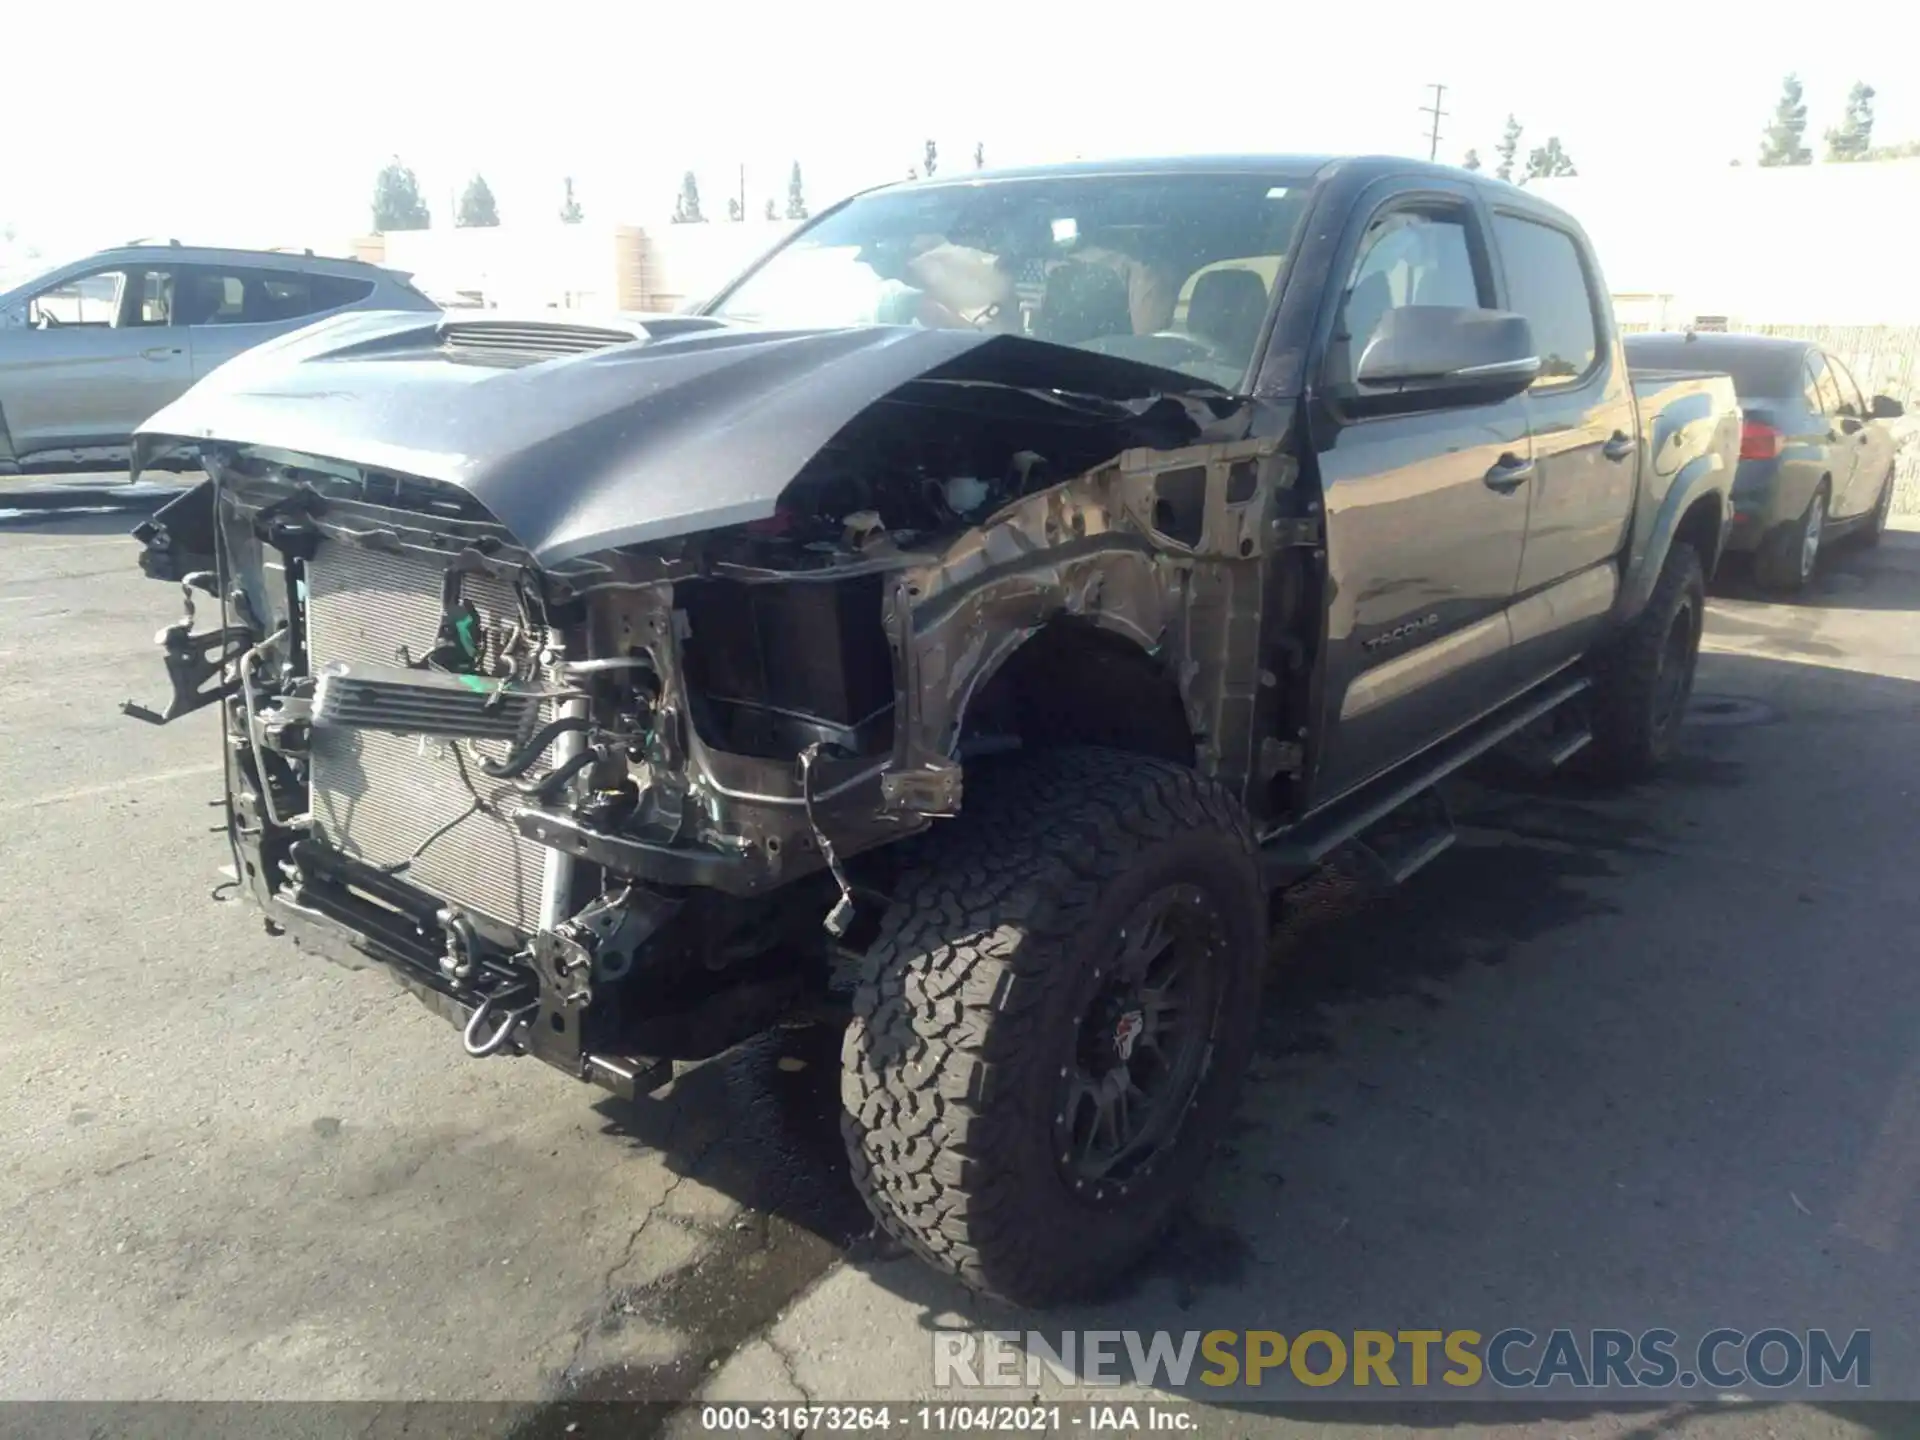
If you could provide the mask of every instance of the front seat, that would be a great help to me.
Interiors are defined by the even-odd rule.
[[[1132,313],[1126,280],[1111,267],[1072,260],[1054,268],[1046,279],[1035,327],[1036,337],[1061,344],[1078,345],[1098,338],[1133,334]]]
[[[176,299],[174,324],[191,326],[207,324],[225,303],[225,287],[223,279],[218,276],[201,275],[192,277],[190,283],[180,289]]]
[[[1190,334],[1210,343],[1225,354],[1243,363],[1251,358],[1265,315],[1268,297],[1265,284],[1256,272],[1241,267],[1209,271],[1198,278],[1188,301],[1187,329]]]

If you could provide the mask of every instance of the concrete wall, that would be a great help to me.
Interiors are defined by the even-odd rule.
[[[555,223],[397,232],[355,240],[354,253],[412,274],[417,285],[438,302],[453,308],[477,304],[491,308],[671,311],[702,301],[791,231],[798,222],[760,220],[646,227],[586,223],[571,226]]]

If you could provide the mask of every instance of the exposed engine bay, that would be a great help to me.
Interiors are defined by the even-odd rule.
[[[325,454],[202,439],[210,490],[182,514],[205,514],[212,567],[185,578],[189,618],[162,635],[176,694],[164,718],[216,699],[223,712],[234,872],[275,926],[337,954],[346,946],[381,960],[463,1028],[469,1054],[524,1050],[620,1092],[658,1084],[669,1061],[712,1053],[834,987],[886,893],[890,845],[959,810],[966,764],[1018,745],[1120,741],[1193,764],[1245,795],[1257,815],[1285,814],[1300,754],[1270,739],[1305,702],[1306,657],[1290,616],[1313,613],[1315,508],[1280,440],[1249,436],[1233,401],[1153,391],[1159,372],[1137,369],[1132,400],[1006,383],[909,379],[856,411],[781,487],[769,513],[629,544],[552,546],[543,560],[466,486]],[[193,630],[196,591],[220,603],[218,627]],[[184,546],[160,515],[148,546]]]

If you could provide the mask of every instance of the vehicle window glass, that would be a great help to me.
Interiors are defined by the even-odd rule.
[[[140,326],[168,326],[172,324],[173,292],[173,278],[170,272],[162,270],[137,271],[137,281],[134,292],[134,310],[127,323]]]
[[[1477,307],[1484,303],[1463,215],[1398,209],[1374,220],[1368,229],[1347,284],[1335,336],[1335,370],[1349,375],[1390,310],[1411,305]]]
[[[1830,355],[1827,360],[1837,382],[1843,412],[1855,418],[1864,419],[1869,413],[1863,393],[1851,373],[1844,364]]]
[[[1829,416],[1836,416],[1840,407],[1840,395],[1831,371],[1825,363],[1823,356],[1816,354],[1809,357],[1809,369],[1812,381],[1810,403],[1819,412]]]
[[[1802,387],[1805,404],[1813,413],[1821,413],[1824,404],[1819,385],[1819,376],[1823,368],[1816,358],[1809,358],[1802,367]]]
[[[1593,366],[1599,349],[1595,301],[1576,240],[1566,232],[1510,215],[1496,215],[1494,228],[1508,284],[1510,308],[1528,319],[1542,367],[1535,386],[1558,384],[1587,373]]]
[[[250,320],[275,321],[314,315],[359,302],[372,293],[373,282],[342,277],[279,271],[260,273],[257,300],[248,316]]]
[[[28,323],[36,328],[49,329],[74,326],[109,327],[118,323],[121,300],[126,279],[125,271],[113,269],[68,278],[35,294],[28,302]]]
[[[183,271],[176,285],[176,322],[190,326],[242,323],[245,318],[246,285],[240,273],[194,267]]]
[[[808,226],[705,310],[708,314],[770,327],[825,328],[863,324],[972,329],[1017,334],[1178,370],[1223,387],[1238,387],[1252,364],[1279,265],[1290,249],[1308,194],[1280,174],[1219,174],[1066,176],[900,187],[859,196]]]

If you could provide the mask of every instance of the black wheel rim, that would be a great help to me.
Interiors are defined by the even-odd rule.
[[[1228,937],[1219,911],[1199,886],[1175,883],[1155,892],[1134,909],[1120,929],[1113,956],[1095,967],[1086,999],[1076,1018],[1072,1053],[1061,1069],[1052,1133],[1062,1175],[1082,1198],[1096,1203],[1118,1201],[1171,1151],[1209,1066]]]
[[[1686,603],[1674,616],[1662,649],[1659,671],[1655,681],[1653,701],[1653,724],[1656,731],[1663,732],[1670,728],[1684,708],[1690,689],[1696,654],[1694,608]]]

